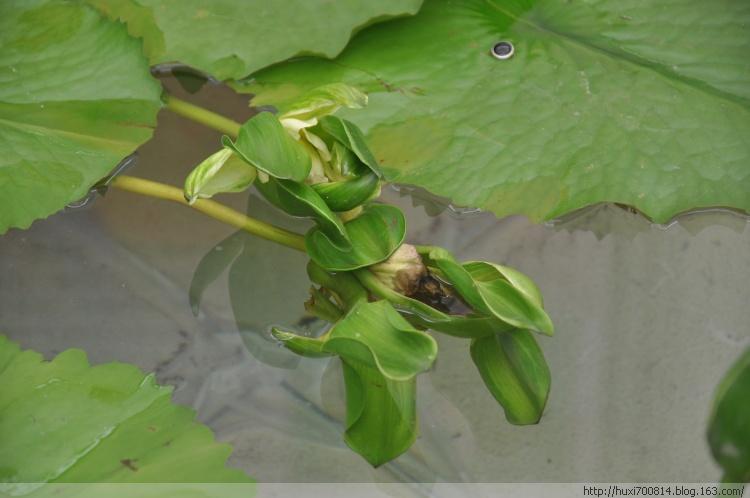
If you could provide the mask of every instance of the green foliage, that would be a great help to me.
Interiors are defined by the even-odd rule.
[[[281,179],[289,179],[299,183],[308,176],[311,166],[311,160],[304,147],[296,141],[286,132],[277,118],[268,112],[261,112],[244,123],[235,142],[228,137],[224,137],[222,141],[224,146],[232,149],[249,164],[268,175]]]
[[[441,248],[427,247],[422,249],[427,265],[434,267],[436,271],[451,283],[459,294],[475,311],[488,316],[493,316],[503,322],[519,328],[527,328],[546,335],[553,335],[552,322],[542,307],[541,297],[537,288],[526,276],[514,270],[510,273],[512,280],[506,277],[507,268],[484,262],[470,262],[460,265],[449,252]]]
[[[294,119],[306,121],[333,114],[342,107],[346,107],[354,109],[360,109],[367,106],[368,96],[355,87],[341,83],[333,83],[314,88],[286,107],[279,107],[280,119]]]
[[[232,149],[225,148],[211,155],[195,168],[186,179],[184,187],[186,200],[191,203],[200,198],[209,198],[218,193],[229,192],[238,192],[246,190],[254,181],[257,175],[256,169],[232,153]]]
[[[490,392],[505,410],[506,418],[510,423],[521,425],[538,423],[544,409],[550,388],[550,373],[543,355],[533,335],[527,330],[518,329],[499,333],[471,340],[471,356],[478,369],[485,384]]]
[[[396,457],[408,449],[416,438],[418,427],[416,415],[416,378],[403,381],[389,379],[376,369],[354,361],[342,360],[347,400],[346,428],[344,440],[353,450],[360,454],[372,465],[376,467]]]
[[[747,349],[726,374],[718,387],[708,427],[708,441],[715,459],[724,471],[723,482],[728,483],[746,483],[750,481],[750,349]]]
[[[417,436],[415,375],[428,369],[437,355],[437,343],[423,331],[429,329],[472,340],[471,355],[488,389],[505,410],[510,423],[535,424],[541,416],[549,390],[549,371],[543,355],[528,329],[551,336],[553,329],[537,288],[528,277],[510,268],[483,262],[458,263],[448,251],[435,247],[402,246],[406,231],[404,215],[397,207],[369,202],[379,192],[379,170],[361,132],[353,123],[322,114],[357,100],[337,97],[359,94],[340,85],[333,94],[330,87],[308,93],[300,103],[290,103],[278,118],[264,112],[277,142],[301,144],[313,165],[303,180],[278,179],[277,170],[266,169],[271,176],[255,184],[258,191],[275,207],[294,217],[309,217],[317,223],[305,236],[309,278],[315,283],[305,307],[311,314],[334,325],[319,338],[274,328],[273,336],[296,355],[311,357],[337,356],[342,360],[347,397],[345,441],[375,467],[406,451]],[[213,251],[202,260],[191,285],[191,300],[195,306],[205,288],[227,265],[234,267],[242,251],[237,233],[221,243],[222,252]],[[472,309],[466,314],[449,314],[413,296],[425,276],[444,282],[443,297],[461,300]],[[297,149],[277,147],[272,164],[300,163]]]
[[[397,16],[413,14],[420,8],[421,0],[380,0],[376,2],[361,0],[338,0],[334,2],[319,0],[288,0],[279,5],[261,1],[215,0],[208,2],[197,0],[86,0],[111,18],[126,22],[130,33],[135,37],[143,39],[144,47],[151,64],[179,62],[196,68],[221,80],[241,78],[256,70],[298,55],[313,54],[328,57],[336,56],[344,47],[352,34],[365,26]]]
[[[230,446],[216,443],[210,430],[194,421],[194,411],[170,403],[171,388],[158,386],[151,375],[145,375],[137,368],[128,364],[112,363],[91,367],[81,350],[67,350],[48,363],[37,352],[20,350],[19,346],[0,335],[0,441],[0,473],[1,489],[14,493],[28,492],[42,483],[101,482],[251,482],[240,470],[225,468]]]
[[[324,268],[331,271],[348,271],[371,265],[387,259],[401,244],[404,240],[406,229],[403,213],[396,207],[378,204],[370,204],[355,218],[345,223],[344,228],[348,238],[351,242],[351,248],[343,248],[339,246],[320,228],[312,228],[305,237],[307,251],[312,260]]]
[[[432,337],[415,329],[386,301],[372,302],[361,301],[320,339],[312,339],[277,330],[273,334],[293,351],[309,356],[316,356],[326,353],[338,355],[343,363],[347,402],[345,441],[375,467],[386,462],[407,450],[417,436],[415,376],[429,368],[437,355],[437,345]]]
[[[280,105],[317,86],[339,80],[363,88],[370,96],[369,108],[349,115],[364,130],[387,180],[418,185],[461,204],[488,209],[500,216],[519,213],[536,220],[549,219],[597,202],[617,202],[633,206],[660,223],[683,211],[712,205],[750,210],[750,56],[750,10],[744,1],[670,0],[650,3],[637,0],[595,0],[584,2],[549,0],[451,2],[444,0],[429,0],[416,16],[374,26],[358,34],[336,60],[309,58],[286,62],[257,73],[239,88],[257,95],[253,103]],[[506,61],[491,57],[490,48],[501,39],[513,42],[516,54]]]
[[[371,169],[378,177],[382,177],[382,173],[378,165],[376,160],[368,147],[364,136],[359,128],[351,122],[335,116],[327,116],[320,120],[320,127],[322,130],[355,154],[360,161]]]
[[[386,378],[396,381],[405,381],[428,369],[436,357],[437,345],[432,337],[415,329],[386,301],[369,302],[363,301],[354,306],[348,314],[331,328],[323,337],[316,339],[306,338],[278,330],[274,330],[274,336],[286,344],[291,344],[300,350],[308,347],[312,353],[326,352],[337,355],[348,361],[359,363],[378,370]]]
[[[122,25],[103,19],[92,10],[78,3],[38,0],[9,0],[0,3],[0,166],[0,234],[13,227],[26,228],[36,219],[43,218],[86,195],[90,187],[151,136],[160,105],[160,87],[152,77],[138,41],[130,37]]]
[[[302,183],[271,178],[267,183],[257,183],[256,188],[269,202],[292,216],[309,217],[315,220],[319,228],[334,245],[347,250],[351,248],[351,241],[342,221],[329,207],[323,198],[309,185]]]

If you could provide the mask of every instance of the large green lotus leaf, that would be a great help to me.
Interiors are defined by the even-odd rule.
[[[240,470],[226,468],[225,463],[230,451],[229,446],[216,443],[210,430],[194,421],[194,411],[170,403],[171,388],[156,385],[153,375],[145,375],[135,366],[119,363],[90,366],[81,350],[67,350],[48,363],[34,351],[21,351],[18,345],[0,335],[0,439],[0,488],[12,493],[29,491],[35,486],[28,483],[114,482],[251,482]]]
[[[550,386],[550,372],[542,352],[531,333],[525,330],[519,329],[500,333],[473,340],[471,346],[471,357],[477,367],[488,390],[503,408],[508,422],[519,425],[534,424],[538,422],[546,404]]]
[[[125,21],[131,34],[144,40],[144,47],[152,64],[171,62],[180,62],[210,74],[221,80],[241,78],[256,70],[298,55],[336,56],[346,45],[353,33],[368,25],[397,16],[413,14],[419,9],[422,0],[380,0],[376,2],[364,0],[290,0],[283,2],[271,2],[259,0],[213,0],[209,2],[197,0],[87,0],[112,18]]]
[[[348,271],[378,263],[388,258],[401,244],[405,236],[406,228],[404,216],[400,209],[393,206],[381,204],[372,204],[365,207],[363,213],[343,225],[352,247],[342,248],[329,238],[325,231],[318,227],[311,229],[306,235],[305,240],[307,252],[313,261],[328,271]]]
[[[748,349],[732,367],[726,375],[718,387],[709,425],[708,432],[708,441],[715,459],[724,471],[723,481],[728,482],[745,483],[750,481],[750,349]]]
[[[160,103],[160,86],[150,75],[147,62],[142,56],[140,43],[129,36],[123,25],[102,18],[92,9],[76,3],[39,0],[5,0],[0,5],[0,234],[12,227],[26,228],[36,219],[46,217],[85,195],[91,186],[110,171],[122,159],[150,137]]]
[[[680,212],[704,206],[724,206],[750,210],[750,25],[750,3],[740,0],[668,0],[653,2],[638,0],[506,0],[466,1],[429,0],[417,16],[378,25],[360,33],[335,61],[312,58],[291,61],[255,74],[243,89],[257,94],[255,103],[282,104],[313,87],[333,81],[344,81],[370,93],[368,109],[340,113],[361,126],[388,180],[419,185],[461,204],[485,208],[501,216],[520,212],[536,220],[549,219],[590,204],[606,201],[632,205],[660,223]],[[490,49],[499,40],[509,40],[515,45],[515,55],[505,61],[490,56]]]

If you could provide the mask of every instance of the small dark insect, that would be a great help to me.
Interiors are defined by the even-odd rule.
[[[121,464],[129,469],[134,472],[138,471],[138,469],[134,463],[138,460],[132,459],[123,459],[119,461]]]
[[[450,293],[441,282],[430,274],[427,274],[420,277],[416,291],[410,297],[420,301],[444,312],[449,312],[452,302],[455,298]]]

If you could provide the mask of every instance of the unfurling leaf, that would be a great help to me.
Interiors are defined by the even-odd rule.
[[[708,431],[708,441],[715,459],[724,471],[723,482],[730,483],[745,483],[750,481],[750,349],[747,349],[738,361],[730,368],[717,389],[716,396],[710,419]]]
[[[257,175],[256,169],[236,156],[231,149],[223,148],[207,158],[190,173],[186,179],[184,189],[186,198],[191,205],[197,198],[209,198],[218,193],[240,192],[248,188],[253,182]]]
[[[552,335],[554,331],[552,322],[542,306],[541,294],[531,280],[520,272],[505,267],[484,262],[469,262],[462,264],[458,263],[449,252],[444,249],[435,247],[423,247],[419,250],[425,258],[427,265],[445,279],[476,313],[494,317],[515,327],[529,329],[547,335]]]
[[[507,280],[505,276],[504,267],[499,268],[494,264],[483,262],[468,262],[463,265],[464,269],[470,274],[483,299],[494,315],[512,325],[522,328],[527,328],[548,335],[552,335],[554,330],[553,325],[549,317],[542,307],[540,293],[528,277],[514,270],[513,281]]]
[[[311,186],[325,201],[331,210],[338,212],[348,211],[366,202],[379,192],[379,188],[380,182],[376,174],[368,170],[367,172],[349,179],[338,181],[318,183]]]
[[[367,302],[361,301],[353,307],[347,315],[322,336],[318,338],[310,338],[297,335],[277,329],[273,329],[273,335],[296,352],[325,353],[335,354],[344,359],[359,363],[376,369],[387,378],[393,380],[407,380],[428,369],[437,355],[437,344],[431,336],[414,328],[386,301]]]
[[[269,178],[269,182],[263,183],[259,182],[256,187],[261,194],[273,205],[293,216],[314,218],[319,228],[337,248],[347,249],[351,248],[351,241],[342,221],[328,206],[318,193],[309,185],[288,180]]]
[[[367,95],[355,87],[342,83],[334,83],[315,88],[306,93],[293,103],[279,109],[281,121],[291,118],[304,121],[320,118],[335,113],[340,107],[357,108],[365,108],[368,100]]]
[[[360,268],[384,261],[401,245],[405,236],[405,220],[402,212],[397,207],[379,204],[372,204],[365,207],[360,215],[344,224],[345,230],[352,247],[348,249],[342,249],[330,238],[326,232],[317,227],[310,230],[305,236],[306,248],[312,260],[325,269],[331,271],[347,271]]]
[[[304,146],[293,139],[280,123],[276,116],[268,112],[261,112],[248,120],[242,126],[235,143],[228,137],[223,137],[222,142],[224,146],[232,149],[243,159],[251,165],[272,177],[302,182],[307,178],[311,168],[311,159]]]
[[[360,129],[353,123],[335,116],[327,116],[320,119],[319,127],[323,134],[327,134],[350,150],[381,179],[383,175],[375,158],[367,145],[366,139]]]
[[[356,276],[371,293],[377,297],[388,301],[400,310],[405,312],[405,317],[413,324],[421,328],[435,330],[452,336],[466,338],[479,338],[499,332],[512,330],[514,327],[492,316],[468,315],[453,315],[442,312],[425,303],[399,293],[378,279],[371,269],[367,268],[356,271]]]
[[[492,395],[504,409],[507,420],[511,423],[519,425],[536,424],[541,417],[547,400],[550,386],[550,373],[542,352],[533,335],[527,330],[518,329],[511,331],[498,333],[473,340],[471,346],[471,356],[485,384]]]
[[[386,378],[376,369],[357,362],[343,360],[343,368],[346,391],[347,414],[344,440],[352,449],[361,455],[372,465],[376,467],[395,458],[407,450],[416,439],[418,428],[416,413],[416,378],[399,381]]]
[[[429,369],[437,355],[437,344],[432,337],[414,328],[386,301],[366,302],[360,300],[345,317],[320,338],[313,339],[274,329],[272,334],[290,349],[305,356],[337,355],[343,360],[347,409],[345,442],[373,465],[377,466],[396,457],[408,449],[415,439],[417,430],[416,411],[416,375]]]

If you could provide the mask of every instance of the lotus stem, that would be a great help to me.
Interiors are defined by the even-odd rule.
[[[120,189],[139,194],[175,202],[192,208],[220,221],[260,237],[300,251],[305,252],[305,241],[302,235],[250,217],[215,201],[206,199],[199,199],[190,204],[185,199],[183,190],[173,186],[145,179],[125,175],[121,175],[114,178],[109,185]]]
[[[233,137],[237,136],[241,127],[241,124],[223,116],[191,103],[185,101],[168,94],[164,97],[166,108],[179,115]]]

